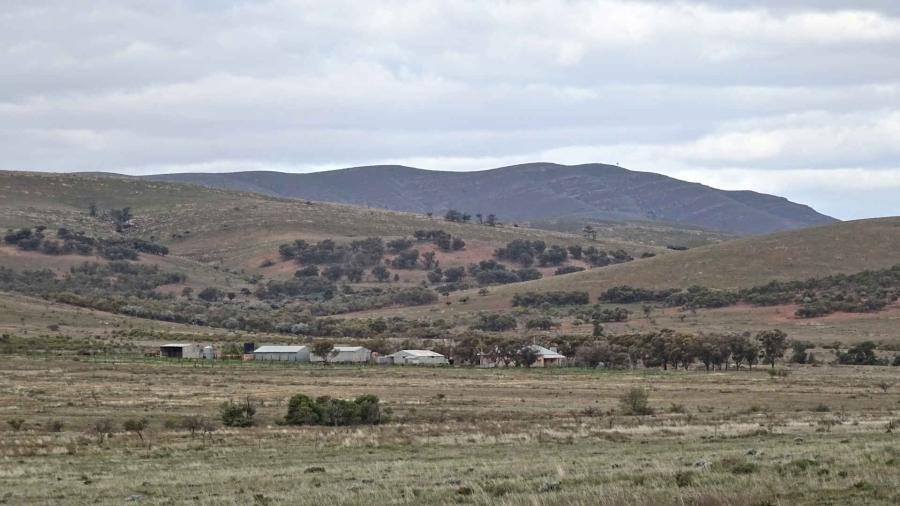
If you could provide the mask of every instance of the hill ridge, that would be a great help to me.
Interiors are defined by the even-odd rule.
[[[749,235],[801,228],[838,221],[811,208],[779,196],[750,191],[728,191],[651,172],[634,171],[619,166],[599,163],[568,165],[546,162],[534,162],[468,172],[436,171],[401,165],[374,165],[299,174],[274,171],[242,171],[226,173],[180,173],[143,176],[153,180],[199,184],[212,187],[255,192],[273,196],[345,203],[420,213],[441,213],[452,207],[470,213],[495,214],[508,221],[548,220],[566,218],[621,221],[644,220],[687,225]]]

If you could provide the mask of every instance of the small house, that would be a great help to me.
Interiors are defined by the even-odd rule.
[[[362,346],[335,346],[328,358],[328,363],[366,363],[372,360],[372,351]],[[322,362],[323,358],[313,353],[310,353],[310,362]]]
[[[447,359],[444,355],[428,350],[401,350],[392,354],[379,358],[379,363],[399,365],[445,365],[449,363]]]
[[[258,348],[253,352],[254,360],[279,361],[310,362],[310,352],[308,346],[298,345],[290,345],[286,346],[274,345],[266,345]]]
[[[196,359],[202,358],[202,350],[200,344],[172,343],[160,346],[159,356],[163,358]]]
[[[536,353],[537,359],[531,367],[549,367],[565,365],[566,357],[558,352],[555,347],[547,348],[536,344],[527,347]]]

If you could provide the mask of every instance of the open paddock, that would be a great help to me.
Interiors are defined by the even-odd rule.
[[[600,371],[577,369],[542,370],[239,364],[222,362],[214,366],[159,360],[106,361],[5,356],[0,369],[0,502],[8,504],[119,504],[130,501],[146,504],[542,504],[695,504],[699,505],[830,504],[896,504],[900,499],[900,386],[896,367],[791,367],[785,375],[770,375],[765,367],[739,371]],[[291,394],[348,398],[363,394],[378,395],[391,420],[379,426],[331,427],[289,427],[280,424]],[[248,398],[258,405],[255,428],[223,428],[217,417],[221,402]],[[648,389],[653,416],[623,416],[618,400],[624,391],[637,386]],[[192,434],[171,424],[185,416],[207,417],[219,426],[213,432]],[[121,428],[126,420],[148,418],[149,426],[140,437]],[[110,420],[115,434],[101,441],[92,429],[99,420]],[[21,420],[18,430],[7,422]]]

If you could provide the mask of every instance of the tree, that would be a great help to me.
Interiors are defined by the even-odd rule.
[[[339,280],[343,277],[344,273],[344,269],[339,265],[332,265],[327,267],[322,271],[322,275],[327,279],[334,282]]]
[[[379,282],[385,282],[390,280],[391,274],[387,268],[382,265],[378,265],[372,268],[371,273],[375,279]]]
[[[880,362],[875,353],[876,345],[873,341],[864,341],[852,347],[845,353],[838,353],[838,363],[842,364],[865,365],[878,365]]]
[[[98,213],[97,203],[92,201],[89,205],[89,216],[92,217],[96,217]]]
[[[762,355],[767,363],[774,367],[776,360],[783,357],[788,345],[787,335],[783,331],[776,329],[759,332],[755,338],[760,342]]]
[[[517,364],[521,365],[521,366],[530,368],[533,364],[537,362],[538,358],[538,353],[530,346],[525,346],[520,349],[517,354],[516,359]]]
[[[545,331],[550,330],[555,327],[560,325],[548,316],[540,316],[535,318],[531,319],[526,322],[526,329],[536,329]]]
[[[132,432],[136,434],[139,438],[142,443],[144,442],[143,433],[149,425],[149,421],[145,418],[138,419],[129,419],[123,422],[123,429],[127,432]]]
[[[396,269],[414,269],[418,263],[419,255],[419,251],[415,249],[409,249],[399,253],[391,262],[391,266]]]
[[[509,330],[513,330],[517,327],[517,322],[514,316],[502,313],[492,313],[482,312],[477,317],[473,327],[474,329],[479,330],[495,332],[500,332]]]
[[[494,227],[496,226],[498,222],[497,220],[497,216],[493,214],[488,214],[485,220],[485,224],[489,226]]]
[[[198,293],[197,297],[207,302],[215,302],[221,299],[223,295],[222,291],[216,288],[212,287],[208,287]]]
[[[332,342],[325,340],[320,340],[313,343],[311,349],[312,353],[319,357],[321,357],[323,361],[323,364],[327,364],[332,355],[334,351],[334,345]]]
[[[445,221],[456,222],[460,222],[467,221],[468,216],[457,210],[453,209],[448,209],[444,217]]]
[[[790,363],[805,364],[813,362],[813,355],[806,351],[814,346],[811,342],[795,340],[791,342],[792,354],[790,359]]]
[[[421,254],[421,260],[424,270],[432,270],[438,268],[439,264],[435,257],[436,253],[433,251],[428,251]]]
[[[320,271],[318,266],[314,265],[308,265],[294,272],[294,276],[298,278],[303,277],[315,277],[319,276]]]
[[[351,266],[346,269],[346,275],[348,280],[352,283],[358,283],[362,281],[364,276],[364,271],[361,267]]]
[[[597,237],[597,231],[590,225],[585,225],[582,231],[582,235],[586,238],[595,241]]]
[[[476,213],[475,216],[479,224],[483,224],[484,223],[483,216],[481,213]]]
[[[130,207],[125,207],[121,209],[115,209],[111,210],[111,216],[116,225],[117,229],[121,230],[124,226],[128,226],[133,217]]]
[[[459,266],[447,268],[443,272],[444,280],[450,283],[455,283],[460,281],[466,276],[466,272],[464,267]]]

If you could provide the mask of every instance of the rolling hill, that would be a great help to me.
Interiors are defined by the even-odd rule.
[[[900,263],[900,217],[851,221],[755,237],[744,238],[602,268],[492,288],[490,294],[480,299],[480,304],[496,308],[507,307],[512,294],[530,291],[587,290],[593,299],[602,291],[612,286],[623,285],[654,289],[685,288],[695,285],[723,289],[743,288],[761,285],[773,280],[799,280],[837,274],[849,274],[871,269],[889,268]]]
[[[296,239],[350,241],[369,236],[388,238],[407,236],[417,229],[443,229],[466,240],[465,251],[440,253],[441,267],[462,266],[490,257],[495,249],[515,239],[541,240],[562,245],[591,245],[608,250],[622,248],[638,256],[645,251],[657,256],[564,275],[554,275],[552,267],[545,269],[543,280],[488,287],[485,295],[476,289],[453,292],[437,304],[379,309],[354,309],[337,316],[350,319],[395,316],[426,320],[444,319],[458,329],[467,327],[472,313],[484,310],[509,311],[512,294],[528,291],[583,290],[594,296],[607,287],[624,284],[650,288],[685,287],[696,284],[720,289],[757,285],[773,279],[785,280],[887,267],[900,262],[900,217],[838,223],[708,244],[715,239],[703,231],[656,226],[598,227],[600,235],[595,243],[575,234],[520,227],[452,223],[422,215],[337,204],[297,200],[183,184],[127,178],[0,172],[0,229],[46,225],[50,234],[57,226],[85,232],[95,237],[122,237],[108,220],[89,216],[88,209],[93,201],[101,210],[130,206],[135,217],[125,236],[142,238],[166,245],[172,253],[164,257],[142,255],[139,263],[187,275],[187,283],[161,288],[163,293],[178,294],[187,286],[197,292],[211,285],[233,293],[254,288],[253,276],[262,276],[262,281],[291,279],[297,264],[279,259],[277,246]],[[64,330],[47,333],[48,345],[61,335],[104,335],[111,339],[125,339],[133,329],[143,332],[190,333],[194,327],[101,312],[10,293],[0,293],[0,306],[14,308],[15,318],[0,322],[0,330],[15,328],[26,317],[30,335],[41,336],[50,325]],[[716,329],[729,331],[778,325],[806,338],[851,340],[889,336],[897,317],[897,311],[849,317],[833,316],[824,334],[820,323],[786,319],[775,308],[752,312],[738,307],[702,312],[685,320],[677,313],[657,315],[659,325],[692,331]],[[85,261],[104,261],[95,256],[49,255],[0,244],[0,266],[16,270],[49,268],[61,273]],[[426,270],[397,270],[400,280],[383,286],[406,289],[422,286]],[[707,244],[684,251],[670,251],[659,241],[673,237]],[[250,296],[239,295],[232,305],[226,301],[221,307],[259,312],[259,303]],[[583,333],[591,329],[566,321],[560,332]],[[633,318],[619,330],[641,329],[649,323]],[[189,304],[183,296],[175,304]],[[110,325],[116,332],[103,331]]]
[[[441,229],[465,239],[475,249],[480,248],[492,255],[493,249],[515,239],[541,240],[566,245],[587,243],[584,238],[576,234],[509,226],[492,227],[474,224],[454,223],[424,215],[347,205],[280,198],[252,193],[209,188],[196,185],[152,181],[144,179],[0,171],[0,229],[42,225],[85,231],[95,236],[116,235],[111,222],[89,217],[88,208],[93,202],[102,210],[129,206],[134,214],[133,226],[127,234],[162,243],[176,256],[204,263],[217,263],[234,268],[255,269],[260,261],[277,253],[278,245],[294,239],[319,240],[329,238],[355,238],[368,236],[395,237],[409,236],[417,229]],[[602,228],[595,246],[606,249],[621,249],[638,254],[644,251],[666,252],[665,248],[654,244],[673,233],[671,229],[660,230],[648,229],[642,240],[629,241],[616,236],[606,237]],[[720,239],[698,231],[678,231],[679,237],[705,242]]]
[[[614,165],[590,164],[569,166],[549,163],[532,163],[473,172],[441,172],[394,165],[360,167],[306,174],[253,171],[222,174],[188,173],[149,176],[152,180],[195,183],[213,187],[260,193],[273,196],[355,204],[400,211],[441,213],[451,208],[470,213],[496,214],[505,222],[567,219],[585,221],[649,221],[680,224],[742,234],[760,234],[829,223],[837,221],[808,207],[780,197],[747,191],[725,191],[652,173],[631,171]]]

